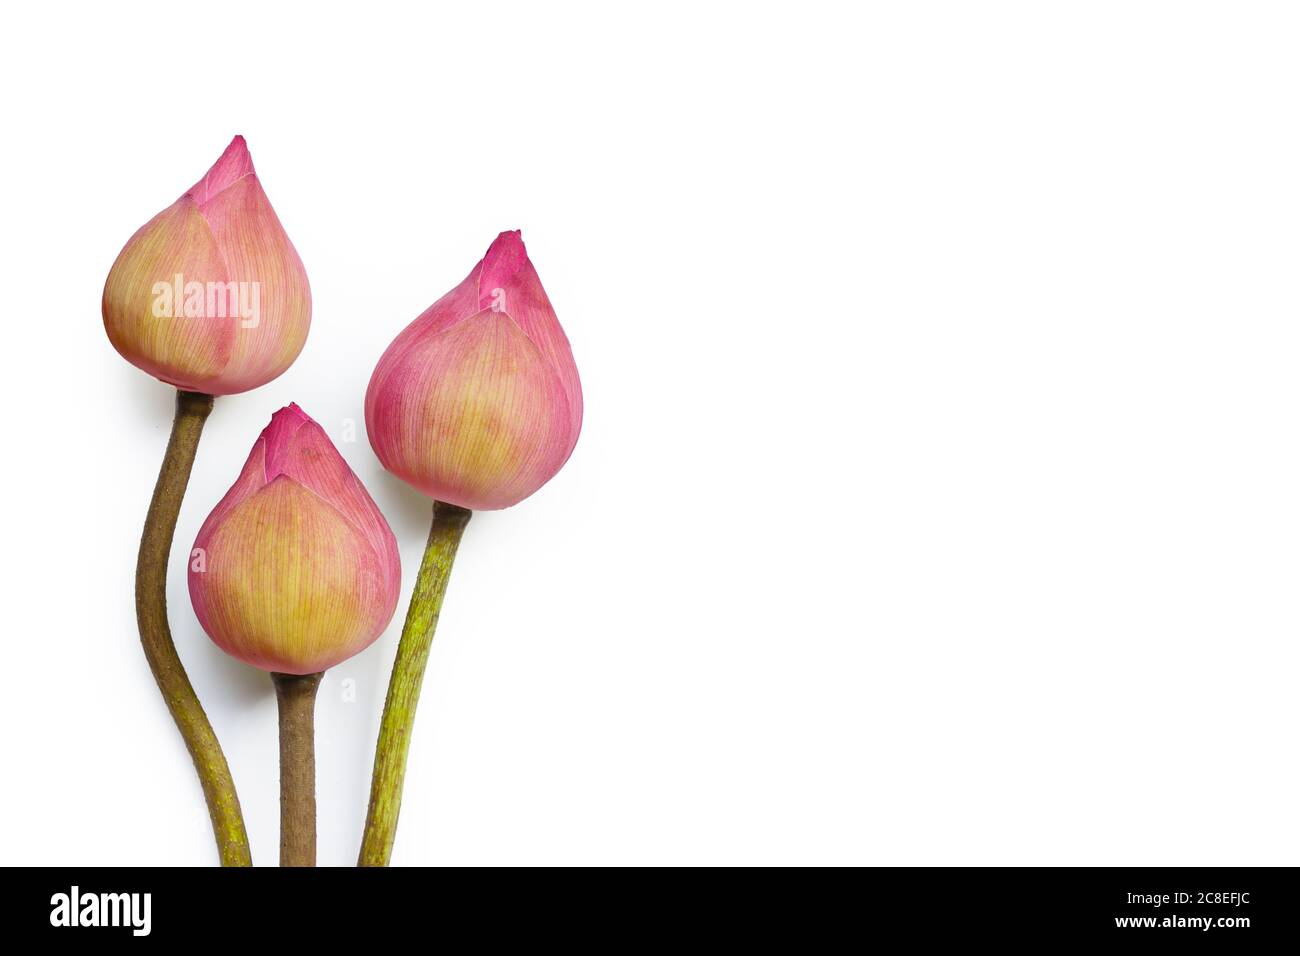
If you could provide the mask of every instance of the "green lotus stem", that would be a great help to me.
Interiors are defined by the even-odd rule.
[[[453,562],[471,511],[435,500],[431,530],[413,591],[392,672],[376,748],[369,807],[357,866],[387,866],[391,856],[399,816],[406,763],[421,685]]]
[[[178,389],[176,417],[143,529],[136,570],[136,605],[138,626],[144,652],[159,688],[194,762],[208,807],[222,866],[252,866],[251,855],[234,782],[219,742],[178,657],[168,624],[166,600],[167,567],[177,519],[204,424],[213,406],[213,395]]]
[[[316,863],[316,808],[314,742],[314,708],[318,689],[323,676],[323,672],[304,675],[272,674],[278,704],[280,744],[281,817],[280,867],[314,867]]]

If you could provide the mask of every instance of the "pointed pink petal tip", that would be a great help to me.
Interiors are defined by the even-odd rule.
[[[279,419],[293,419],[300,422],[307,421],[314,421],[295,402],[291,402],[277,411],[272,415],[272,423]]]
[[[242,135],[236,135],[219,158],[199,182],[186,193],[202,208],[223,191],[246,176],[256,174],[245,139]]]
[[[491,290],[507,287],[510,281],[528,260],[527,252],[521,236],[521,230],[501,232],[489,248],[484,257],[480,274],[479,288],[480,292],[480,308],[487,308],[493,298]]]
[[[260,435],[265,443],[265,476],[268,481],[282,473],[284,456],[293,437],[304,424],[316,424],[296,403],[291,403],[273,414],[270,422]]]

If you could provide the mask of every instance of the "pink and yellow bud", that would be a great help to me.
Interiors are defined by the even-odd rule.
[[[400,565],[395,537],[373,500],[317,423],[293,404],[277,412],[256,442],[240,476],[201,527],[190,560],[189,589],[196,615],[211,639],[227,653],[255,667],[288,675],[320,672],[362,651],[380,636],[394,614],[400,585]]]
[[[535,492],[561,469],[576,444],[582,421],[582,392],[571,349],[517,231],[502,233],[462,283],[438,301],[400,333],[381,358],[370,380],[365,409],[368,436],[377,456],[388,469],[432,498],[471,509],[499,509],[514,505]]]
[[[221,395],[242,392],[269,382],[289,368],[304,346],[310,322],[310,290],[303,265],[263,191],[244,140],[237,136],[207,174],[173,204],[158,214],[133,235],[114,262],[104,288],[102,308],[106,331],[114,347],[133,365],[178,388]]]

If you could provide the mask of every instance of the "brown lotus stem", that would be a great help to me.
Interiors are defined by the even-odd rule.
[[[136,604],[138,627],[144,652],[158,686],[194,762],[209,812],[222,866],[252,866],[251,855],[234,782],[218,740],[176,652],[167,617],[166,594],[167,567],[177,519],[204,424],[213,406],[213,395],[180,390],[177,394],[177,406],[173,427],[143,529],[136,570]]]
[[[281,867],[314,867],[316,863],[316,813],[314,735],[314,710],[317,693],[323,674],[295,675],[272,673],[279,710],[281,823],[280,862]]]

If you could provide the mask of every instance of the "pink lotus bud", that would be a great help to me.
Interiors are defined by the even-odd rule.
[[[237,135],[217,162],[197,184],[138,230],[123,248],[107,276],[102,303],[104,323],[112,345],[133,365],[178,388],[220,395],[242,392],[269,382],[284,372],[300,353],[307,336],[311,312],[310,291],[303,265],[262,189],[243,138]]]
[[[212,640],[230,655],[262,669],[290,675],[320,672],[362,651],[381,635],[394,613],[400,585],[400,563],[394,535],[374,502],[317,423],[292,404],[276,412],[256,442],[240,476],[201,527],[190,559],[189,590],[197,617]]]
[[[467,278],[402,331],[380,359],[368,387],[365,412],[369,439],[383,466],[435,499],[471,509],[501,509],[529,497],[559,471],[576,445],[582,418],[581,386],[570,347],[517,232],[502,232]]]

